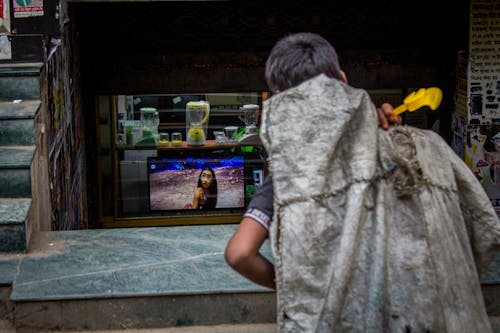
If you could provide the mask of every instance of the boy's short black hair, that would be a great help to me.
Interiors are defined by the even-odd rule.
[[[265,75],[267,83],[272,92],[282,91],[295,86],[305,81],[322,73],[332,78],[341,79],[340,72],[341,71],[337,54],[333,46],[324,38],[316,34],[302,32],[288,35],[278,41],[272,49],[266,62]]]

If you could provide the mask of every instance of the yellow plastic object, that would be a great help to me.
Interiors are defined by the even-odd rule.
[[[442,92],[440,88],[434,87],[428,88],[421,88],[417,91],[410,94],[403,100],[403,104],[397,107],[393,111],[393,115],[398,115],[406,111],[412,112],[421,108],[425,106],[430,107],[431,110],[436,110],[439,106],[442,100]]]
[[[193,127],[189,129],[188,134],[190,138],[194,141],[200,141],[202,140],[204,136],[204,132],[202,128],[197,127]]]

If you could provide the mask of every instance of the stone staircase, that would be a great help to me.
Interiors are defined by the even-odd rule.
[[[14,304],[9,300],[13,281],[21,256],[26,253],[28,245],[30,226],[33,214],[32,178],[33,161],[36,151],[36,129],[35,120],[41,105],[40,84],[40,74],[42,63],[4,63],[0,64],[0,331],[11,332],[14,328]]]
[[[40,79],[41,63],[24,63],[22,64],[0,64],[0,253],[8,253],[25,252],[27,248],[27,243],[29,239],[30,213],[32,205],[32,164],[34,155],[36,151],[36,137],[35,118],[41,105],[40,98]]]

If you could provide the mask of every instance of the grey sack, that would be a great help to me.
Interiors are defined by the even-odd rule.
[[[493,258],[500,245],[500,222],[482,187],[466,165],[436,133],[406,126],[396,126],[387,131],[379,129],[375,110],[367,92],[321,75],[274,96],[264,103],[261,138],[270,157],[274,191],[274,215],[270,230],[270,239],[275,259],[278,302],[278,328],[280,332],[403,332],[421,332],[454,333],[491,332],[481,292],[479,279]]]

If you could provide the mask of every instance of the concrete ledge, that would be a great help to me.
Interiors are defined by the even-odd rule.
[[[21,62],[17,63],[11,62],[6,63],[0,63],[0,76],[39,76],[40,72],[44,65],[44,62]]]
[[[5,102],[7,101],[0,101],[0,119],[33,119],[36,113],[39,109],[41,105],[40,100],[30,100],[26,101],[23,101],[19,103],[14,103],[11,101]]]
[[[236,226],[225,224],[200,226],[110,229],[46,232],[35,233],[32,239],[30,251],[22,260],[11,297],[15,302],[36,301],[113,298],[124,298],[149,295],[187,295],[262,292],[270,290],[250,282],[231,269],[224,260],[224,249]],[[270,246],[266,241],[262,252],[271,259]]]
[[[204,325],[235,324],[274,323],[276,318],[275,292],[262,292],[260,293],[236,293],[162,296],[98,299],[24,302],[16,302],[15,318],[17,333],[36,332],[51,330],[59,331],[70,330],[99,330],[122,329],[155,328]]]
[[[179,327],[155,329],[128,329],[125,333],[277,333],[277,328],[276,324],[224,324],[222,325],[211,325],[199,326]],[[97,331],[72,331],[72,333],[123,333],[123,330],[99,330]],[[44,331],[44,333],[55,333],[59,331]],[[7,333],[17,333],[14,331],[10,332],[4,332]]]

